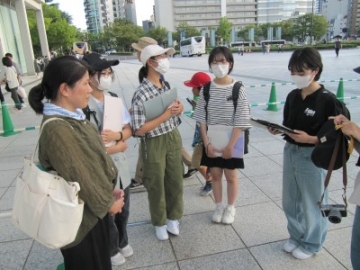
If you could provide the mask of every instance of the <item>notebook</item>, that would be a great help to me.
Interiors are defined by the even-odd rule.
[[[115,132],[119,132],[122,131],[123,125],[123,118],[122,114],[123,110],[123,106],[124,106],[121,98],[109,96],[110,95],[105,95],[104,100],[104,105],[103,126],[103,130],[107,130],[105,129],[111,130]],[[116,141],[112,141],[104,145],[107,147],[114,145],[115,145]]]
[[[162,114],[177,98],[177,89],[175,88],[171,88],[171,89],[161,93],[161,94],[153,98],[148,100],[143,103],[143,107],[145,115],[147,121],[149,121],[156,118]]]

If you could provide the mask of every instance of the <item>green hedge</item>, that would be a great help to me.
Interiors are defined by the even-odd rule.
[[[110,55],[120,55],[125,56],[134,55],[134,53],[132,52],[118,52],[114,53],[110,53]]]

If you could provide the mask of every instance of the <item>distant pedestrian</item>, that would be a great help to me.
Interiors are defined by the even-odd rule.
[[[340,39],[338,38],[336,42],[335,40],[335,49],[336,57],[340,56],[339,55],[339,51],[342,47],[342,45]]]
[[[283,52],[283,48],[284,44],[279,44],[278,47],[278,53]]]
[[[13,100],[15,104],[14,112],[21,112],[21,108],[22,108],[17,92],[17,90],[19,86],[19,82],[17,76],[16,70],[10,58],[8,57],[3,57],[2,60],[2,64],[4,65],[5,69],[5,78],[1,81],[7,83],[11,93],[11,97]]]
[[[265,45],[266,49],[266,53],[269,54],[270,52],[270,44],[267,44]]]
[[[262,44],[262,51],[264,55],[266,51],[266,46],[264,42]]]
[[[45,54],[44,61],[44,72],[46,68],[50,61],[49,57],[46,55]]]
[[[39,63],[37,58],[34,58],[34,67],[36,75],[36,78],[38,78],[39,74],[41,71]]]

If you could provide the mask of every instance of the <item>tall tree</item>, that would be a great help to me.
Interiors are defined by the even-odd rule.
[[[69,25],[69,19],[71,16],[66,13],[59,10],[56,5],[51,5],[44,4],[42,5],[45,27],[46,31],[50,50],[66,50],[71,48],[73,42],[76,41],[76,36],[78,31],[75,26]],[[33,11],[29,10],[28,9],[27,14],[32,41],[35,54],[41,55],[41,50],[35,14]]]
[[[133,23],[129,22],[124,19],[119,19],[114,21],[114,23],[110,26],[108,30],[111,31],[115,41],[118,47],[118,51],[126,51],[130,50],[131,46],[131,43],[136,42],[137,42],[140,37],[144,36],[144,30],[139,26],[133,24]]]
[[[245,27],[237,33],[238,37],[245,41],[249,41],[249,30],[252,28],[254,28],[254,41],[259,41],[261,36],[262,36],[262,28],[259,26],[253,25],[255,24],[251,24],[246,26]]]
[[[232,27],[232,23],[228,20],[226,16],[225,16],[220,19],[220,21],[219,26],[216,32],[217,36],[221,37],[225,43],[230,43],[230,32]]]
[[[150,29],[148,33],[149,37],[153,38],[154,39],[160,44],[166,43],[167,41],[167,34],[168,30],[166,28],[158,26],[158,27]]]
[[[180,22],[176,28],[176,32],[173,32],[173,40],[176,40],[179,44],[180,40],[180,34],[183,29],[185,33],[185,35],[186,39],[187,38],[195,36],[200,36],[200,31],[195,28],[196,27],[191,26],[186,22]]]
[[[315,40],[319,39],[322,36],[326,34],[329,25],[326,19],[323,15],[314,15],[310,13],[299,17],[297,19],[295,22],[294,29],[294,35],[301,41],[305,41],[307,37],[314,36]]]

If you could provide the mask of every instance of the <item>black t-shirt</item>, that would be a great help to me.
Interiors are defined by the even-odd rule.
[[[323,123],[327,120],[329,116],[334,116],[343,113],[343,108],[340,102],[334,94],[325,89],[322,84],[321,87],[313,93],[307,96],[303,99],[301,96],[301,89],[295,89],[290,92],[287,97],[284,109],[284,116],[283,125],[292,129],[295,129],[303,131],[312,136],[316,136]],[[312,144],[300,143],[296,142],[286,135],[284,135],[284,139],[289,142],[301,146],[315,146]]]

